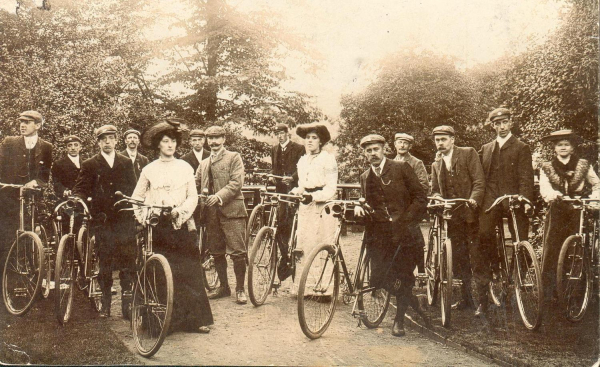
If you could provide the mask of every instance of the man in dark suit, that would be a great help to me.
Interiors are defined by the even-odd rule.
[[[125,132],[124,136],[124,140],[126,145],[126,149],[118,153],[131,159],[133,166],[136,183],[139,178],[141,171],[149,162],[148,158],[140,153],[139,153],[138,149],[140,142],[140,138],[141,134],[138,130],[130,129]]]
[[[287,193],[298,184],[297,165],[300,158],[305,154],[305,150],[304,146],[290,140],[289,126],[280,122],[275,128],[275,134],[278,140],[278,144],[274,145],[271,150],[272,166],[272,174],[285,177],[282,179],[274,179],[275,186],[278,193]],[[282,257],[278,271],[279,278],[284,281],[290,274],[288,260],[288,245],[294,214],[286,203],[280,205],[278,222],[279,226],[277,234],[280,251]]]
[[[505,108],[497,108],[490,113],[488,118],[497,134],[496,139],[482,146],[480,155],[486,180],[486,187],[483,202],[483,209],[480,218],[480,237],[482,246],[486,252],[493,269],[497,269],[499,260],[497,256],[495,236],[495,228],[500,219],[507,213],[507,204],[503,207],[497,207],[489,213],[485,214],[485,209],[489,208],[497,197],[507,194],[519,194],[533,201],[534,180],[531,151],[528,145],[522,142],[513,135],[511,131],[513,124],[510,111]],[[524,211],[517,211],[516,216],[519,232],[520,240],[527,240],[529,229],[529,220],[525,214],[531,210],[529,203],[523,206]],[[510,223],[511,234],[515,232]],[[487,302],[482,308],[487,308]]]
[[[134,222],[132,212],[128,211],[120,212],[113,206],[118,199],[115,195],[115,191],[120,191],[126,195],[131,195],[136,185],[133,167],[131,160],[115,152],[117,128],[112,125],[105,125],[95,130],[100,149],[100,153],[83,162],[73,193],[83,199],[92,197],[91,213],[97,225],[94,232],[98,249],[99,263],[100,267],[98,280],[102,291],[102,304],[101,317],[109,317],[111,309],[111,287],[113,282],[112,273],[115,268],[121,269],[120,276],[120,282],[122,294],[131,291],[133,275],[135,253],[131,239],[134,233]]]
[[[71,191],[75,185],[81,167],[80,152],[82,148],[81,145],[82,141],[77,135],[70,135],[64,139],[66,146],[67,154],[61,159],[53,163],[51,173],[52,171],[52,178],[55,194],[59,197],[66,197],[71,195]]]
[[[190,145],[192,146],[192,150],[180,158],[182,159],[190,164],[196,173],[201,161],[209,157],[210,155],[210,151],[203,148],[205,141],[205,134],[203,130],[199,129],[195,129],[190,132]]]
[[[43,125],[43,116],[37,111],[24,111],[18,118],[21,136],[7,137],[0,146],[0,183],[21,184],[31,188],[45,185],[49,180],[50,170],[52,163],[52,145],[38,136],[38,131]],[[3,218],[0,227],[0,262],[3,266],[10,247],[15,238],[15,234],[19,224],[19,190],[12,188],[2,188],[0,192],[0,204],[3,210]]]
[[[485,188],[485,181],[480,161],[475,149],[470,147],[459,147],[454,145],[455,135],[454,129],[450,126],[439,126],[434,128],[432,133],[438,152],[438,156],[432,166],[432,195],[448,199],[459,198],[468,199],[469,205],[456,206],[451,220],[448,225],[448,234],[452,242],[454,268],[456,276],[462,280],[462,299],[452,307],[460,309],[474,306],[471,294],[471,269],[474,276],[481,304],[483,298],[487,299],[487,291],[491,275],[487,259],[482,251],[479,241],[478,224],[478,208],[482,202]],[[482,311],[478,310],[477,315]]]
[[[397,311],[392,330],[394,336],[405,336],[403,324],[404,315],[409,305],[427,321],[419,306],[417,299],[412,293],[415,279],[414,270],[420,257],[423,257],[422,248],[408,229],[419,222],[426,211],[427,198],[414,171],[407,163],[386,159],[383,153],[385,140],[381,135],[372,134],[362,138],[360,144],[371,167],[360,176],[361,191],[372,210],[369,220],[365,223],[365,237],[367,253],[371,262],[371,285],[378,288],[384,288],[395,295],[397,300]],[[355,209],[355,216],[362,217],[366,214],[358,205]]]

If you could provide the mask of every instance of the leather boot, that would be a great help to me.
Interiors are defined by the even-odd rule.
[[[218,255],[214,257],[215,269],[219,279],[220,285],[221,287],[229,289],[228,279],[227,272],[227,262],[225,256],[226,255]]]
[[[231,257],[233,261],[233,266],[236,279],[236,291],[244,291],[245,278],[246,270],[246,265],[245,256],[240,256],[236,255]]]
[[[472,297],[471,284],[471,279],[463,281],[461,288],[461,300],[457,302],[452,305],[452,309],[460,310],[469,309],[474,309],[475,307]]]
[[[111,291],[109,286],[107,291],[103,291],[102,298],[102,306],[100,312],[100,317],[102,318],[106,318],[110,317],[111,309],[111,300],[112,296]]]
[[[405,291],[401,289],[396,293],[397,306],[397,310],[396,314],[392,328],[392,336],[405,336],[404,326],[403,322],[406,311],[408,307],[408,300],[405,296]]]

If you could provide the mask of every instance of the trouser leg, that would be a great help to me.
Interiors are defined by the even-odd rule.
[[[467,230],[467,241],[469,253],[470,263],[478,297],[478,301],[480,304],[487,303],[488,297],[488,286],[491,279],[491,273],[489,256],[484,246],[481,246],[479,239],[479,232],[478,222],[467,223],[466,232]]]
[[[424,255],[425,243],[423,235],[421,231],[418,223],[409,227],[410,232],[414,242],[414,245],[418,248],[419,252],[419,256],[417,259],[417,265],[418,273],[424,273]]]
[[[236,279],[236,291],[244,290],[245,277],[246,271],[246,263],[244,255],[231,255],[233,263],[234,271]]]
[[[225,288],[229,288],[227,272],[227,264],[226,259],[224,254],[222,255],[215,255],[214,257],[215,267],[219,280],[221,286]]]

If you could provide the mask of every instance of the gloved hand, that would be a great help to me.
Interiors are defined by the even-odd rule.
[[[303,200],[302,198],[301,203],[306,205],[310,204],[313,200],[313,198],[311,194],[303,194]]]

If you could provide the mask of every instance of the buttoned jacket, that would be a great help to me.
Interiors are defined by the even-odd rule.
[[[7,137],[0,146],[0,182],[16,184],[24,184],[34,179],[38,181],[38,184],[44,184],[49,182],[52,160],[52,151],[53,149],[51,144],[38,137],[38,141],[33,149],[34,159],[34,166],[31,171],[27,169],[29,161],[24,136],[16,136],[14,137]]]
[[[475,200],[480,207],[482,203],[485,189],[485,180],[482,166],[477,153],[473,147],[459,147],[455,146],[452,154],[451,163],[451,169],[454,174],[454,189],[458,198],[471,199]],[[441,179],[441,172],[443,159],[441,157],[432,164],[432,195],[438,194],[445,198],[449,198]]]
[[[291,176],[294,180],[290,185],[291,188],[298,186],[298,181],[297,164],[300,159],[305,153],[305,149],[303,145],[294,142],[290,140],[286,147],[285,151],[282,151],[279,144],[274,145],[271,149],[272,167],[272,174],[280,176]],[[281,159],[288,163],[281,169],[279,169],[279,163]],[[284,188],[286,184],[280,185],[278,185],[278,188]],[[281,193],[281,190],[277,191]]]
[[[66,154],[64,157],[57,161],[53,163],[51,171],[54,190],[57,196],[62,197],[65,190],[72,190],[77,180],[80,170]],[[81,168],[81,162],[80,165]]]
[[[149,164],[149,159],[138,151],[135,160],[132,162],[133,164],[134,173],[136,181],[139,179],[141,171],[145,166]],[[131,160],[131,159],[127,150],[122,150],[124,151],[118,152],[122,155],[127,158]]]
[[[427,172],[423,161],[415,157],[409,153],[407,153],[407,160],[403,160],[398,154],[393,160],[399,161],[403,161],[407,163],[412,167],[414,171],[417,176],[422,187],[426,194],[429,194],[430,188],[429,180]]]
[[[200,163],[197,158],[192,149],[186,154],[181,157],[181,159],[185,161],[191,165],[194,171],[195,174],[197,170],[200,164]],[[202,152],[202,160],[206,159],[206,158],[210,157],[210,151],[203,149]]]

